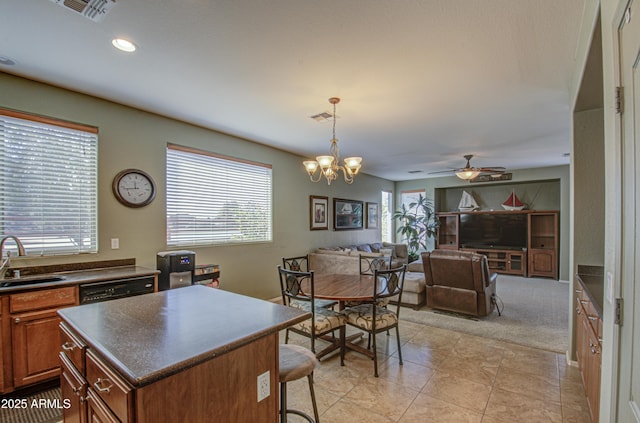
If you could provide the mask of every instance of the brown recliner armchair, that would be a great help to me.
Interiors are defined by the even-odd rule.
[[[422,259],[426,284],[426,299],[428,307],[447,310],[477,316],[485,316],[492,312],[494,308],[492,297],[496,291],[497,274],[489,272],[488,262],[486,256],[472,252],[452,250],[433,250],[435,251],[422,253]]]

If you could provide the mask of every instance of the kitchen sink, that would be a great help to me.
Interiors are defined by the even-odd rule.
[[[6,279],[0,281],[0,287],[11,287],[36,284],[45,283],[57,282],[65,280],[65,276],[49,275],[43,275],[39,276],[32,276],[20,278],[16,278]]]

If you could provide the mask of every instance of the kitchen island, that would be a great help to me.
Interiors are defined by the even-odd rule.
[[[61,379],[63,398],[72,399],[73,407],[65,412],[65,421],[73,421],[86,412],[89,421],[162,422],[187,421],[191,422],[230,421],[272,422],[278,421],[278,331],[308,318],[310,313],[257,299],[201,286],[191,286],[162,292],[63,309],[58,312],[62,319],[61,332],[64,342],[60,356],[63,369]]]

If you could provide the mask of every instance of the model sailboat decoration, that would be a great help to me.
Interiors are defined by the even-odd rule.
[[[465,191],[463,191],[461,199],[459,203],[458,207],[460,211],[471,211],[479,209],[479,206],[472,195]]]
[[[502,207],[506,210],[522,210],[525,208],[525,204],[523,204],[517,196],[514,190],[513,189],[511,194],[508,198],[502,205]]]

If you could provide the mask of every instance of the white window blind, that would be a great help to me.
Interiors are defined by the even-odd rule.
[[[272,173],[271,166],[217,155],[169,144],[167,150],[166,190],[167,224],[167,245],[172,247],[272,241]]]
[[[14,235],[21,240],[28,255],[74,254],[97,251],[97,128],[91,127],[0,109],[0,230],[3,235]],[[13,242],[7,242],[5,247],[12,249]]]

